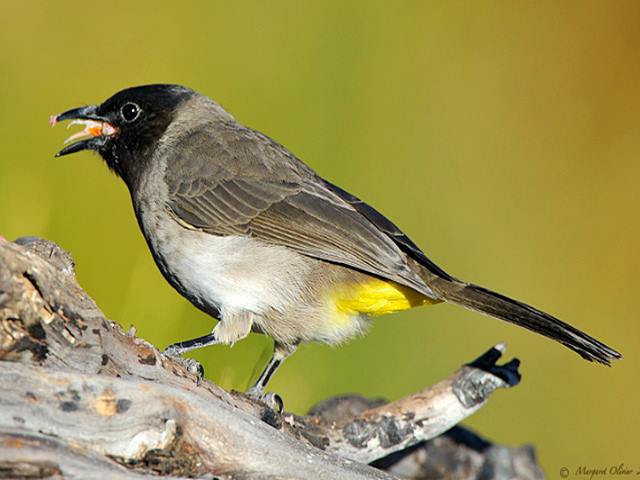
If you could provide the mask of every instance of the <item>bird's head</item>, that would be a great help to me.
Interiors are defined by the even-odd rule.
[[[190,89],[177,85],[156,84],[129,88],[118,92],[99,105],[90,105],[72,109],[51,117],[50,122],[52,126],[61,121],[71,120],[70,125],[81,124],[86,128],[66,139],[68,145],[55,155],[59,157],[84,150],[96,150],[111,169],[129,184],[150,157],[166,129],[174,119],[181,105],[199,95]]]

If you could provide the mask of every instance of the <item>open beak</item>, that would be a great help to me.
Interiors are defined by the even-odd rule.
[[[53,128],[59,121],[72,120],[68,125],[81,124],[85,127],[82,131],[75,133],[65,140],[65,144],[70,143],[54,156],[58,157],[84,150],[99,150],[106,142],[109,137],[117,133],[117,128],[110,123],[104,118],[97,114],[97,106],[82,106],[50,117],[50,123]],[[72,143],[72,141],[83,138],[83,140]]]

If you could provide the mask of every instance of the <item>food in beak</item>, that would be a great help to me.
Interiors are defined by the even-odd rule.
[[[93,137],[110,136],[116,133],[116,128],[107,122],[85,119],[74,119],[68,124],[68,128],[76,124],[84,125],[85,127],[83,130],[72,135],[65,140],[64,145],[80,138],[89,137]],[[51,116],[50,123],[53,127],[57,122],[57,116]]]

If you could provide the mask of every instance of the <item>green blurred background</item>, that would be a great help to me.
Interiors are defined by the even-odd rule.
[[[136,225],[126,189],[92,153],[52,159],[69,132],[48,128],[48,115],[83,104],[99,102],[123,87],[152,82],[181,83],[214,97],[240,120],[286,145],[321,174],[373,204],[406,231],[432,258],[452,273],[520,298],[571,322],[622,351],[626,358],[611,369],[586,363],[569,350],[525,331],[447,304],[379,318],[369,335],[338,349],[317,345],[304,346],[279,372],[270,387],[284,396],[287,408],[300,413],[328,395],[351,392],[394,399],[434,383],[496,342],[506,340],[511,354],[522,358],[523,383],[511,392],[500,392],[466,424],[497,442],[515,445],[533,442],[549,478],[557,478],[559,468],[619,464],[640,468],[637,412],[640,323],[637,314],[639,255],[640,2],[426,2],[346,1],[292,2],[5,2],[0,20],[0,131],[3,139],[0,166],[0,234],[10,238],[30,234],[48,237],[70,250],[76,260],[79,280],[108,316],[159,346],[208,333],[215,323],[169,288],[154,265]],[[270,341],[253,334],[233,348],[212,347],[193,355],[204,364],[209,378],[227,388],[244,389],[269,356]]]

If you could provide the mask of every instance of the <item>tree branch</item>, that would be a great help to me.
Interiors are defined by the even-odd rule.
[[[180,361],[163,356],[153,345],[124,332],[117,324],[106,319],[94,302],[76,283],[71,257],[54,243],[34,238],[23,238],[13,243],[0,239],[0,385],[0,476],[44,478],[59,475],[74,478],[143,478],[148,475],[218,478],[323,478],[388,479],[397,475],[420,479],[428,471],[453,472],[461,463],[448,465],[437,456],[451,451],[466,461],[465,478],[474,478],[488,466],[511,477],[542,478],[531,450],[492,446],[460,428],[439,436],[481,407],[495,389],[517,385],[519,378],[517,359],[499,367],[496,362],[505,350],[501,344],[432,387],[395,402],[370,401],[357,396],[330,398],[304,417],[278,412],[237,392],[228,393],[209,381],[196,386],[195,378]]]

